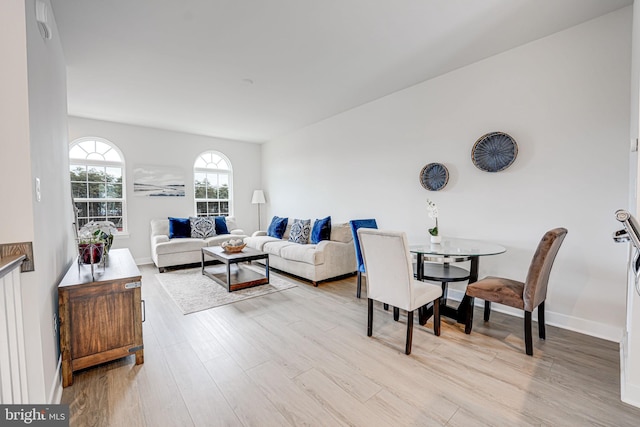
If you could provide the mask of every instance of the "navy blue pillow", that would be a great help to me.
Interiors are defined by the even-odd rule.
[[[331,224],[331,217],[330,216],[320,219],[316,219],[313,226],[311,234],[311,243],[316,244],[323,240],[330,240]]]
[[[169,221],[169,239],[178,238],[186,238],[191,237],[191,229],[190,222],[189,218],[180,218],[168,217]]]
[[[216,216],[218,217],[215,217],[215,230],[217,235],[230,234],[227,226],[225,217],[220,216]]]
[[[281,239],[283,236],[287,226],[288,222],[288,218],[283,218],[276,216],[274,216],[268,228],[267,233],[268,236],[275,237]]]

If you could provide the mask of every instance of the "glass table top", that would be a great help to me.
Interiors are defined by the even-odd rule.
[[[420,244],[410,244],[409,247],[410,252],[419,254],[445,256],[483,256],[500,254],[506,252],[506,248],[494,243],[475,240],[443,237],[441,243],[437,244],[431,243],[425,239],[424,243]]]

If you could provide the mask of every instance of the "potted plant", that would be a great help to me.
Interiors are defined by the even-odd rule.
[[[114,234],[117,230],[114,223],[110,221],[90,221],[81,228],[78,233],[78,240],[79,262],[86,264],[96,264],[102,261],[103,257],[107,256],[113,241]]]
[[[441,242],[441,236],[439,235],[438,222],[438,210],[436,204],[432,201],[428,199],[427,204],[428,214],[430,218],[435,219],[435,227],[427,229],[430,235],[431,242],[437,244]]]

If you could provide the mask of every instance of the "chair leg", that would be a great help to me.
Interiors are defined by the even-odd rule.
[[[373,299],[369,298],[368,299],[368,321],[367,332],[367,336],[371,337],[372,336],[372,332],[373,312]]]
[[[433,301],[433,313],[434,333],[436,336],[440,336],[441,331],[440,310],[440,298],[437,299]]]
[[[389,308],[389,304],[385,303],[383,303],[383,307],[386,312]]]
[[[491,306],[491,302],[486,300],[485,299],[484,308],[484,321],[487,322],[489,321],[490,317]]]
[[[538,323],[539,337],[542,339],[546,339],[545,313],[545,302],[543,301],[538,307]]]
[[[361,288],[362,278],[362,274],[359,270],[357,273],[357,292],[356,294],[357,298],[361,298]]]
[[[470,334],[472,330],[473,319],[474,303],[475,298],[473,297],[469,297],[469,299],[466,316],[465,327],[465,332],[466,334]]]
[[[427,311],[427,305],[425,305],[418,308],[419,325],[424,326],[428,320],[426,315]]]
[[[532,313],[528,311],[525,311],[524,331],[525,335],[526,354],[531,356],[533,355],[532,336]]]
[[[405,352],[408,356],[411,352],[412,343],[413,321],[413,311],[409,311],[407,314],[407,330],[406,347]]]
[[[393,315],[394,321],[398,321],[399,319],[399,308],[397,307],[393,307]]]

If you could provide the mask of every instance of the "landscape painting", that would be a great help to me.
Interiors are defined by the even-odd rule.
[[[164,197],[185,197],[185,176],[182,170],[178,168],[165,166],[138,166],[133,169],[134,187],[134,195],[139,196]]]

